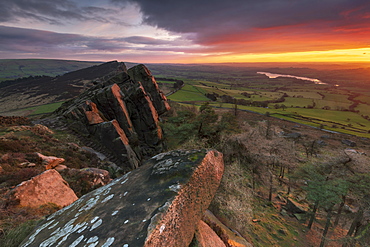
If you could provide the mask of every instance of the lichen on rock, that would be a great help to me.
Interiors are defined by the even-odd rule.
[[[219,185],[223,172],[223,161],[222,154],[214,150],[194,150],[190,151],[180,150],[158,155],[149,160],[146,164],[100,188],[85,195],[69,206],[46,218],[20,246],[88,246],[92,244],[96,246],[189,246],[198,223],[211,201]],[[159,163],[165,164],[167,159],[178,163],[176,167],[171,166],[163,172],[157,172],[160,166],[155,165]],[[197,159],[190,158],[196,154]]]

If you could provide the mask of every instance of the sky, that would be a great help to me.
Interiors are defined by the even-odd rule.
[[[89,61],[109,61],[113,60],[144,63],[190,63],[263,62],[370,62],[370,0],[364,0],[145,0],[0,0],[0,59],[37,58],[67,59]]]

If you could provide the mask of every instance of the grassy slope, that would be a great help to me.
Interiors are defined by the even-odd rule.
[[[0,59],[0,82],[6,80],[10,80],[23,77],[33,76],[40,75],[55,76],[63,74],[72,71],[88,67],[95,65],[101,64],[101,62],[75,61],[63,60],[41,59]]]

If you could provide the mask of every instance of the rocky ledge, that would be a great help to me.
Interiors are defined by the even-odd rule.
[[[90,88],[76,98],[65,103],[54,113],[54,119],[45,124],[54,127],[53,124],[59,124],[63,123],[66,126],[81,138],[88,141],[90,146],[99,147],[99,151],[104,153],[126,172],[136,168],[140,165],[143,158],[148,158],[158,153],[163,151],[163,136],[162,131],[159,125],[159,115],[170,109],[167,99],[159,89],[157,84],[154,78],[148,69],[143,65],[138,65],[130,69],[122,68],[120,73],[113,75],[108,80],[96,82],[96,85]]]
[[[209,205],[221,181],[224,167],[222,154],[214,150],[195,150],[189,151],[179,150],[157,155],[148,160],[143,166],[82,197],[70,205],[48,217],[41,223],[21,245],[22,247],[31,246],[121,246],[127,247],[140,246],[166,246],[187,247],[192,241],[194,234],[199,227],[202,217]]]

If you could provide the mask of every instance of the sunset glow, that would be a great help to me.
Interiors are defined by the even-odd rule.
[[[316,3],[306,0],[291,1],[287,0],[278,0],[254,1],[250,0],[216,1],[207,0],[197,1],[162,1],[139,0],[132,1],[120,0],[84,1],[69,0],[61,2],[48,0],[38,1],[7,0],[0,3],[0,58],[44,58],[105,61],[114,60],[149,63],[214,63],[237,62],[368,62],[370,51],[370,3],[364,0],[354,1],[349,0],[337,1],[334,7],[332,1],[326,0]]]

